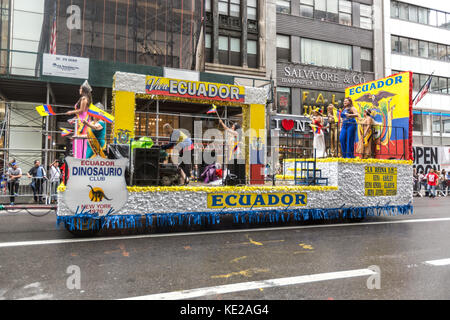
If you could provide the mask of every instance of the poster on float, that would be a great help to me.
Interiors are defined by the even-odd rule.
[[[90,159],[80,159],[69,157],[65,159],[69,168],[69,177],[67,181],[66,190],[64,194],[64,202],[70,211],[76,215],[82,215],[87,214],[92,215],[105,216],[117,214],[125,205],[128,199],[128,192],[125,179],[125,171],[128,160],[124,158],[116,160],[111,160],[98,157]]]
[[[358,111],[362,119],[364,117],[364,113],[368,108],[373,112],[372,116],[379,125],[374,127],[375,154],[375,158],[386,159],[393,159],[412,160],[412,127],[413,123],[412,112],[412,72],[402,72],[388,77],[346,88],[346,96],[351,98],[354,106]],[[359,134],[356,139],[356,144],[361,138],[361,134],[358,129]]]

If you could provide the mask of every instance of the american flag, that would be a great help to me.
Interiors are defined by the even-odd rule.
[[[57,26],[56,13],[57,15],[56,8],[56,2],[55,4],[55,9],[53,19],[52,29],[51,33],[50,52],[50,54],[55,55],[56,55],[56,46],[57,30]]]
[[[429,92],[431,86],[432,78],[432,74],[426,82],[422,89],[417,95],[415,99],[414,105],[417,105],[424,96]]]

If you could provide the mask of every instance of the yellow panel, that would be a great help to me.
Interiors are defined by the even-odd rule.
[[[119,134],[122,134],[128,132],[130,138],[135,138],[135,94],[132,92],[126,92],[116,91],[114,94],[114,105],[113,110],[115,119],[113,136],[117,138]]]
[[[250,105],[250,128],[248,129],[252,129],[252,131],[251,138],[255,137],[260,138],[265,138],[266,130],[266,109],[265,105],[253,104],[255,105]]]

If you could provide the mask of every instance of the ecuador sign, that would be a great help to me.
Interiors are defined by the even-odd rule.
[[[374,130],[374,140],[377,146],[376,155],[377,158],[399,158],[405,153],[407,160],[412,160],[412,72],[402,72],[385,78],[350,87],[346,89],[346,97],[350,97],[363,119],[365,110],[370,109],[374,112],[373,119],[381,125],[378,130]],[[360,135],[357,140],[361,139]]]
[[[367,166],[365,169],[365,196],[393,196],[397,195],[397,167],[377,167]]]
[[[103,216],[115,214],[125,205],[128,199],[128,194],[124,174],[127,163],[127,159],[112,160],[108,160],[98,157],[91,159],[78,159],[71,157],[65,159],[69,168],[69,177],[64,195],[64,201],[70,211],[77,215],[82,214],[87,214]]]
[[[146,81],[146,94],[196,99],[230,102],[243,103],[245,102],[245,89],[244,87],[225,84],[181,80],[152,76],[147,76]]]
[[[253,193],[209,193],[207,196],[207,207],[211,209],[234,208],[253,208],[276,207],[290,207],[307,206],[307,193],[263,193],[259,194]]]

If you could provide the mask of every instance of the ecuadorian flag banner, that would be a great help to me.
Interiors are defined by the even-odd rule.
[[[37,106],[36,109],[39,114],[44,117],[47,116],[53,115],[57,114],[55,113],[50,105],[39,105],[41,106]]]
[[[113,116],[99,108],[91,104],[88,111],[88,114],[93,117],[98,118],[105,121],[109,123],[113,123],[114,121],[114,116]]]
[[[345,94],[352,99],[354,107],[357,109],[362,119],[364,116],[364,112],[369,109],[372,111],[372,118],[381,125],[375,126],[374,135],[374,139],[377,149],[375,154],[376,158],[397,158],[401,155],[406,154],[406,160],[412,160],[412,127],[413,123],[412,112],[412,72],[402,72],[388,77],[361,84],[347,88]],[[356,137],[358,141],[362,137]]]

